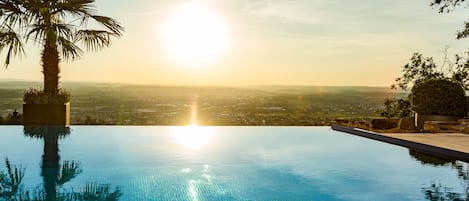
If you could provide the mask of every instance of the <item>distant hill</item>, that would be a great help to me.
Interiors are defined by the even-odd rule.
[[[376,117],[386,98],[392,98],[402,97],[406,95],[385,87],[319,86],[242,86],[238,87],[216,86],[166,86],[76,82],[65,82],[61,85],[72,93],[71,111],[71,118],[72,124],[102,124],[125,125],[178,125],[190,123],[192,108],[197,107],[197,122],[204,125],[326,125],[337,118],[364,119]],[[22,112],[22,97],[25,90],[31,87],[41,88],[42,82],[22,81],[12,80],[14,81],[0,81],[0,116],[5,116],[15,110]]]
[[[241,86],[237,87],[233,86],[177,86],[155,85],[144,85],[128,84],[106,83],[80,82],[63,82],[62,87],[67,89],[90,88],[116,88],[141,90],[144,89],[158,89],[162,90],[166,89],[169,90],[173,89],[194,91],[192,90],[208,90],[212,89],[215,90],[226,89],[231,90],[235,89],[242,90],[252,90],[260,92],[287,94],[292,94],[299,93],[301,94],[308,93],[314,94],[323,93],[358,92],[373,92],[396,93],[401,91],[392,90],[388,87],[378,87],[356,86],[286,86],[276,85]],[[0,79],[0,89],[21,89],[25,90],[32,87],[35,88],[41,88],[43,84],[39,81],[29,81],[14,79]]]

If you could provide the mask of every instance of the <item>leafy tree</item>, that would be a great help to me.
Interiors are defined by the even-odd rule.
[[[464,89],[469,90],[469,51],[465,57],[460,55],[455,55],[454,61],[449,60],[447,54],[447,49],[443,50],[444,56],[444,61],[442,65],[438,66],[433,59],[433,57],[425,57],[420,53],[414,53],[411,58],[409,63],[405,64],[402,69],[403,75],[395,79],[395,83],[391,85],[391,88],[395,89],[399,88],[406,91],[410,87],[421,83],[424,81],[431,79],[452,79],[462,85]]]
[[[44,92],[47,94],[57,94],[59,90],[59,64],[62,58],[68,60],[74,60],[80,57],[83,52],[82,48],[77,44],[81,43],[87,51],[95,51],[111,45],[111,37],[120,37],[124,28],[115,20],[105,16],[95,15],[95,11],[93,8],[95,0],[0,0],[0,51],[7,50],[5,64],[6,68],[9,65],[12,57],[25,55],[24,47],[26,43],[30,42],[41,47],[42,72],[44,76]],[[96,29],[89,29],[87,25],[91,20],[104,27],[104,30]]]
[[[469,90],[469,53],[466,53],[467,55],[466,59],[459,55],[455,55],[456,58],[454,63],[451,66],[452,73],[451,78],[457,81],[463,85],[465,89],[465,90]]]
[[[411,115],[411,104],[408,100],[404,99],[400,99],[394,100],[387,99],[384,104],[384,109],[380,112],[380,116],[388,118],[392,118],[397,117],[401,118],[408,117]]]

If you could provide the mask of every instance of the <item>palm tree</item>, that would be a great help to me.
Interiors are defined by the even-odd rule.
[[[93,8],[95,0],[0,0],[0,52],[6,50],[5,68],[9,65],[12,57],[17,56],[21,56],[25,54],[24,48],[28,41],[42,48],[41,58],[42,66],[42,72],[44,76],[44,93],[50,95],[56,95],[59,90],[59,75],[60,71],[59,64],[62,58],[66,60],[74,60],[79,58],[83,53],[82,47],[89,51],[96,51],[111,45],[111,37],[120,37],[124,28],[114,19],[104,16],[95,15],[95,11]],[[93,21],[98,25],[102,26],[103,29],[92,29],[87,27],[88,23]]]

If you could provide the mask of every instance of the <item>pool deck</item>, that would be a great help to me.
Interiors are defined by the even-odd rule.
[[[379,134],[399,139],[401,139],[430,145],[458,151],[466,153],[469,153],[469,134],[451,133],[379,133]]]
[[[378,133],[344,126],[334,125],[330,127],[334,130],[375,140],[384,142],[408,148],[413,149],[433,155],[469,162],[469,135],[465,134],[451,133]]]

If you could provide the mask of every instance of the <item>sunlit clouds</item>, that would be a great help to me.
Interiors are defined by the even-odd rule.
[[[99,82],[121,82],[139,84],[174,85],[321,85],[388,86],[400,72],[402,66],[415,51],[440,59],[440,50],[446,46],[450,46],[450,54],[465,52],[469,44],[468,40],[455,40],[455,32],[463,27],[463,22],[469,17],[468,8],[459,7],[456,11],[446,14],[440,14],[429,6],[429,1],[389,0],[374,0],[352,1],[337,0],[323,1],[299,0],[292,1],[272,0],[236,0],[224,1],[216,0],[160,1],[142,0],[137,3],[130,1],[97,1],[96,9],[103,15],[118,19],[126,29],[123,37],[113,43],[112,47],[101,52],[85,55],[82,59],[69,63],[64,62],[61,66],[63,82],[74,81]],[[40,51],[30,51],[38,48],[26,48],[27,57],[22,60],[16,59],[7,70],[1,70],[0,79],[11,78],[41,81],[40,62]]]

